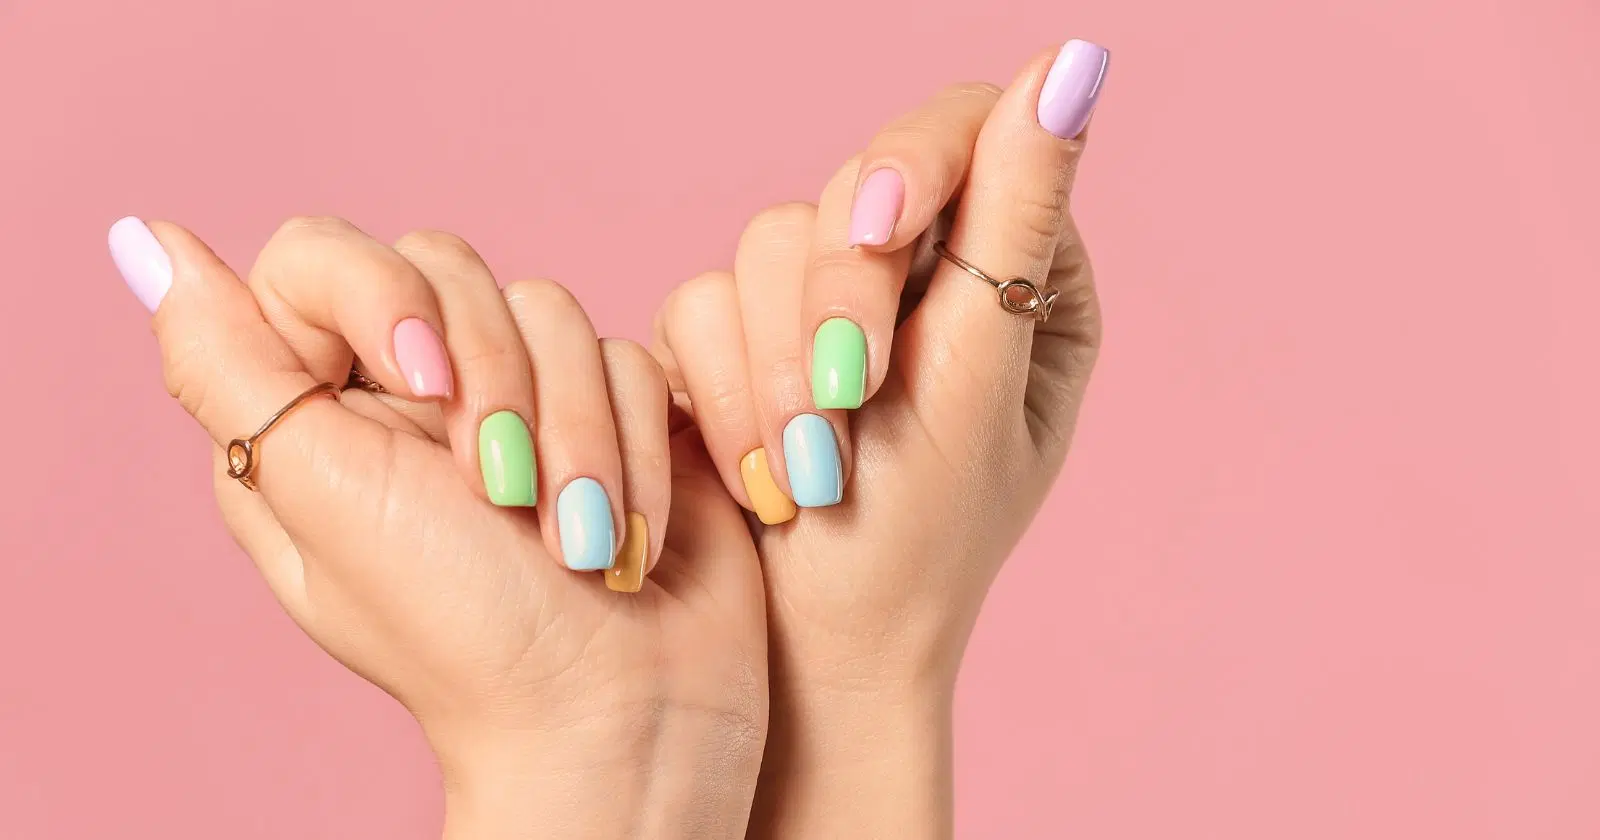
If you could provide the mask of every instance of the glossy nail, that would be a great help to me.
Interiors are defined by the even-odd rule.
[[[494,505],[505,506],[533,507],[537,502],[536,464],[531,435],[525,421],[515,411],[503,410],[489,415],[480,424],[478,442],[480,468],[489,499]]]
[[[1063,46],[1047,75],[1041,91],[1037,114],[1040,125],[1055,136],[1065,139],[1076,137],[1087,124],[1099,97],[1108,68],[1109,52],[1104,48],[1088,41],[1072,40]]]
[[[780,490],[771,473],[765,448],[756,448],[741,458],[740,469],[743,485],[759,520],[766,525],[782,524],[794,518],[797,512],[796,504]]]
[[[649,547],[648,525],[643,515],[631,512],[626,515],[624,539],[613,567],[604,574],[607,587],[614,591],[631,593],[637,592],[642,588]]]
[[[784,455],[794,502],[800,507],[823,507],[840,503],[843,495],[843,474],[838,442],[832,425],[823,417],[813,414],[799,414],[786,425],[783,434]]]
[[[819,326],[814,336],[812,359],[812,382],[814,403],[817,408],[854,409],[861,407],[864,397],[866,374],[866,341],[863,331],[858,325],[846,318],[830,318]]]
[[[450,363],[442,340],[428,323],[418,318],[409,318],[396,325],[393,334],[395,359],[413,394],[423,398],[447,398],[452,394],[453,384]]]
[[[564,563],[571,569],[591,571],[611,568],[615,560],[616,552],[614,521],[608,496],[601,484],[592,478],[584,477],[571,481],[559,494],[557,502],[557,525]]]
[[[149,229],[140,219],[131,216],[120,219],[111,226],[107,237],[112,258],[126,284],[148,311],[153,314],[170,288],[172,281],[172,269],[169,257]]]
[[[887,242],[892,234],[903,208],[905,189],[904,179],[899,172],[891,168],[880,168],[869,174],[860,184],[852,206],[847,243],[852,247],[863,245],[881,245]]]

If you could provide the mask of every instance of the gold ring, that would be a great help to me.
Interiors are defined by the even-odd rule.
[[[389,393],[382,385],[359,371],[356,367],[352,366],[347,378],[345,389],[356,389],[368,391],[374,393]]]
[[[1041,289],[1026,278],[1016,277],[1002,281],[993,277],[950,251],[943,239],[934,243],[934,249],[937,255],[977,278],[993,286],[998,292],[1001,306],[1009,312],[1021,315],[1032,315],[1041,323],[1048,320],[1060,291],[1048,285]]]
[[[228,464],[227,475],[253,491],[258,490],[253,475],[257,465],[256,446],[261,437],[286,415],[303,402],[315,396],[324,395],[337,398],[340,389],[334,383],[322,383],[306,390],[269,417],[255,433],[246,439],[235,439],[230,441],[226,449]]]

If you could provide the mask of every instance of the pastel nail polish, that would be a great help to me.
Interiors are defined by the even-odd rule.
[[[408,318],[396,325],[393,334],[393,344],[396,361],[414,396],[425,398],[447,398],[452,394],[453,384],[450,364],[443,342],[430,324],[420,318]]]
[[[748,453],[741,459],[740,466],[741,477],[744,487],[758,518],[764,525],[775,525],[790,521],[797,513],[796,505],[778,486],[771,473],[765,448],[757,448]]]
[[[588,571],[608,569],[612,567],[616,557],[616,550],[614,521],[608,496],[601,484],[592,478],[583,477],[571,481],[559,494],[557,502],[557,525],[564,562],[570,569]]]
[[[854,409],[863,404],[866,375],[866,341],[863,331],[858,325],[846,318],[831,318],[821,323],[814,336],[812,359],[812,383],[814,404],[818,408]]]
[[[801,414],[794,417],[786,426],[783,433],[784,457],[795,505],[806,508],[831,506],[843,500],[843,477],[839,446],[832,425],[824,418],[815,414]]]
[[[111,226],[108,236],[108,243],[113,260],[128,287],[149,312],[154,313],[171,286],[173,273],[169,257],[149,229],[140,219],[131,216],[120,219]]]
[[[647,520],[640,514],[631,512],[626,515],[624,539],[613,567],[604,574],[607,587],[614,591],[630,593],[638,592],[642,587],[649,546],[649,536]]]
[[[905,189],[904,179],[899,172],[891,168],[880,168],[869,174],[862,182],[856,194],[851,212],[847,243],[852,247],[860,245],[881,245],[887,242],[892,234],[903,208]]]
[[[1040,125],[1055,136],[1065,139],[1076,137],[1087,124],[1099,97],[1108,68],[1110,52],[1098,45],[1084,40],[1071,40],[1063,46],[1047,75],[1041,91],[1037,114]]]
[[[515,411],[503,410],[489,415],[480,424],[478,439],[480,468],[489,499],[496,506],[533,507],[537,500],[536,463],[530,431],[522,418]]]

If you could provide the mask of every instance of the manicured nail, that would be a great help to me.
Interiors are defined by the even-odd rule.
[[[537,502],[536,464],[531,435],[525,421],[515,411],[503,410],[489,415],[480,424],[478,445],[481,473],[490,501],[497,506],[533,507]]]
[[[741,458],[740,469],[742,481],[758,519],[764,524],[774,525],[792,520],[797,512],[796,504],[780,490],[771,473],[765,448],[756,448]]]
[[[1087,41],[1071,40],[1062,47],[1043,84],[1037,114],[1040,125],[1055,136],[1065,139],[1076,137],[1087,124],[1100,94],[1108,67],[1109,53],[1105,48]]]
[[[833,427],[825,418],[814,414],[801,414],[794,417],[786,426],[783,433],[784,455],[794,502],[800,507],[823,507],[840,503],[843,495],[843,476],[839,448]]]
[[[905,188],[903,177],[893,168],[881,168],[870,173],[863,181],[857,191],[851,211],[848,239],[850,247],[861,245],[881,245],[887,242],[892,234],[903,207]]]
[[[172,280],[172,269],[169,257],[145,224],[139,219],[131,216],[120,219],[110,227],[108,239],[112,257],[125,282],[139,300],[151,314],[155,311],[170,288]]]
[[[558,531],[564,562],[570,569],[587,571],[609,569],[615,561],[616,551],[614,522],[608,496],[601,484],[592,478],[585,477],[572,480],[559,494],[557,502]]]
[[[641,590],[649,546],[648,523],[641,514],[629,512],[626,516],[626,524],[624,538],[614,566],[605,573],[606,586],[613,591],[632,593]]]
[[[414,396],[428,398],[436,397],[447,398],[452,394],[453,384],[450,363],[442,340],[428,323],[418,318],[409,318],[396,325],[393,335],[395,358]]]
[[[866,376],[866,339],[860,327],[846,318],[831,318],[821,324],[815,333],[812,356],[812,383],[814,404],[818,408],[856,409],[863,404]]]

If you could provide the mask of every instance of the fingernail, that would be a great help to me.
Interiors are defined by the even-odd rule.
[[[444,345],[439,336],[427,322],[418,318],[409,318],[396,325],[393,335],[394,349],[397,364],[415,396],[428,398],[435,397],[448,398],[451,394],[453,386],[450,364]]]
[[[169,257],[149,229],[140,219],[131,216],[120,219],[110,227],[108,238],[111,255],[126,284],[149,312],[154,313],[170,288],[172,280],[172,269]]]
[[[832,425],[823,417],[813,414],[799,414],[789,422],[783,432],[784,454],[794,501],[799,507],[823,507],[840,503],[843,493],[843,476],[838,443]]]
[[[480,424],[478,446],[481,472],[490,501],[497,506],[533,507],[536,503],[537,495],[536,464],[531,435],[525,421],[515,411],[503,410],[489,415]]]
[[[780,524],[793,519],[797,512],[796,504],[783,493],[776,483],[771,473],[765,448],[756,448],[741,458],[740,469],[742,481],[758,519],[766,525]]]
[[[1037,114],[1040,125],[1055,136],[1065,139],[1076,137],[1087,124],[1100,94],[1108,67],[1109,51],[1098,45],[1084,40],[1071,40],[1062,47],[1043,84]]]
[[[564,562],[570,569],[588,571],[612,568],[616,555],[614,521],[607,493],[598,481],[584,477],[573,480],[560,493],[557,502],[558,531]]]
[[[851,212],[848,244],[852,247],[860,245],[882,245],[890,239],[903,207],[905,187],[903,177],[893,168],[880,168],[869,174],[862,182],[855,197]]]
[[[615,565],[604,574],[607,587],[614,591],[631,593],[639,591],[642,587],[649,544],[647,520],[640,514],[629,512],[626,517],[626,526],[623,542],[616,559]]]
[[[819,408],[856,409],[863,404],[866,373],[866,343],[864,333],[858,325],[846,318],[831,318],[821,323],[814,336],[812,359],[812,382],[814,405]]]

